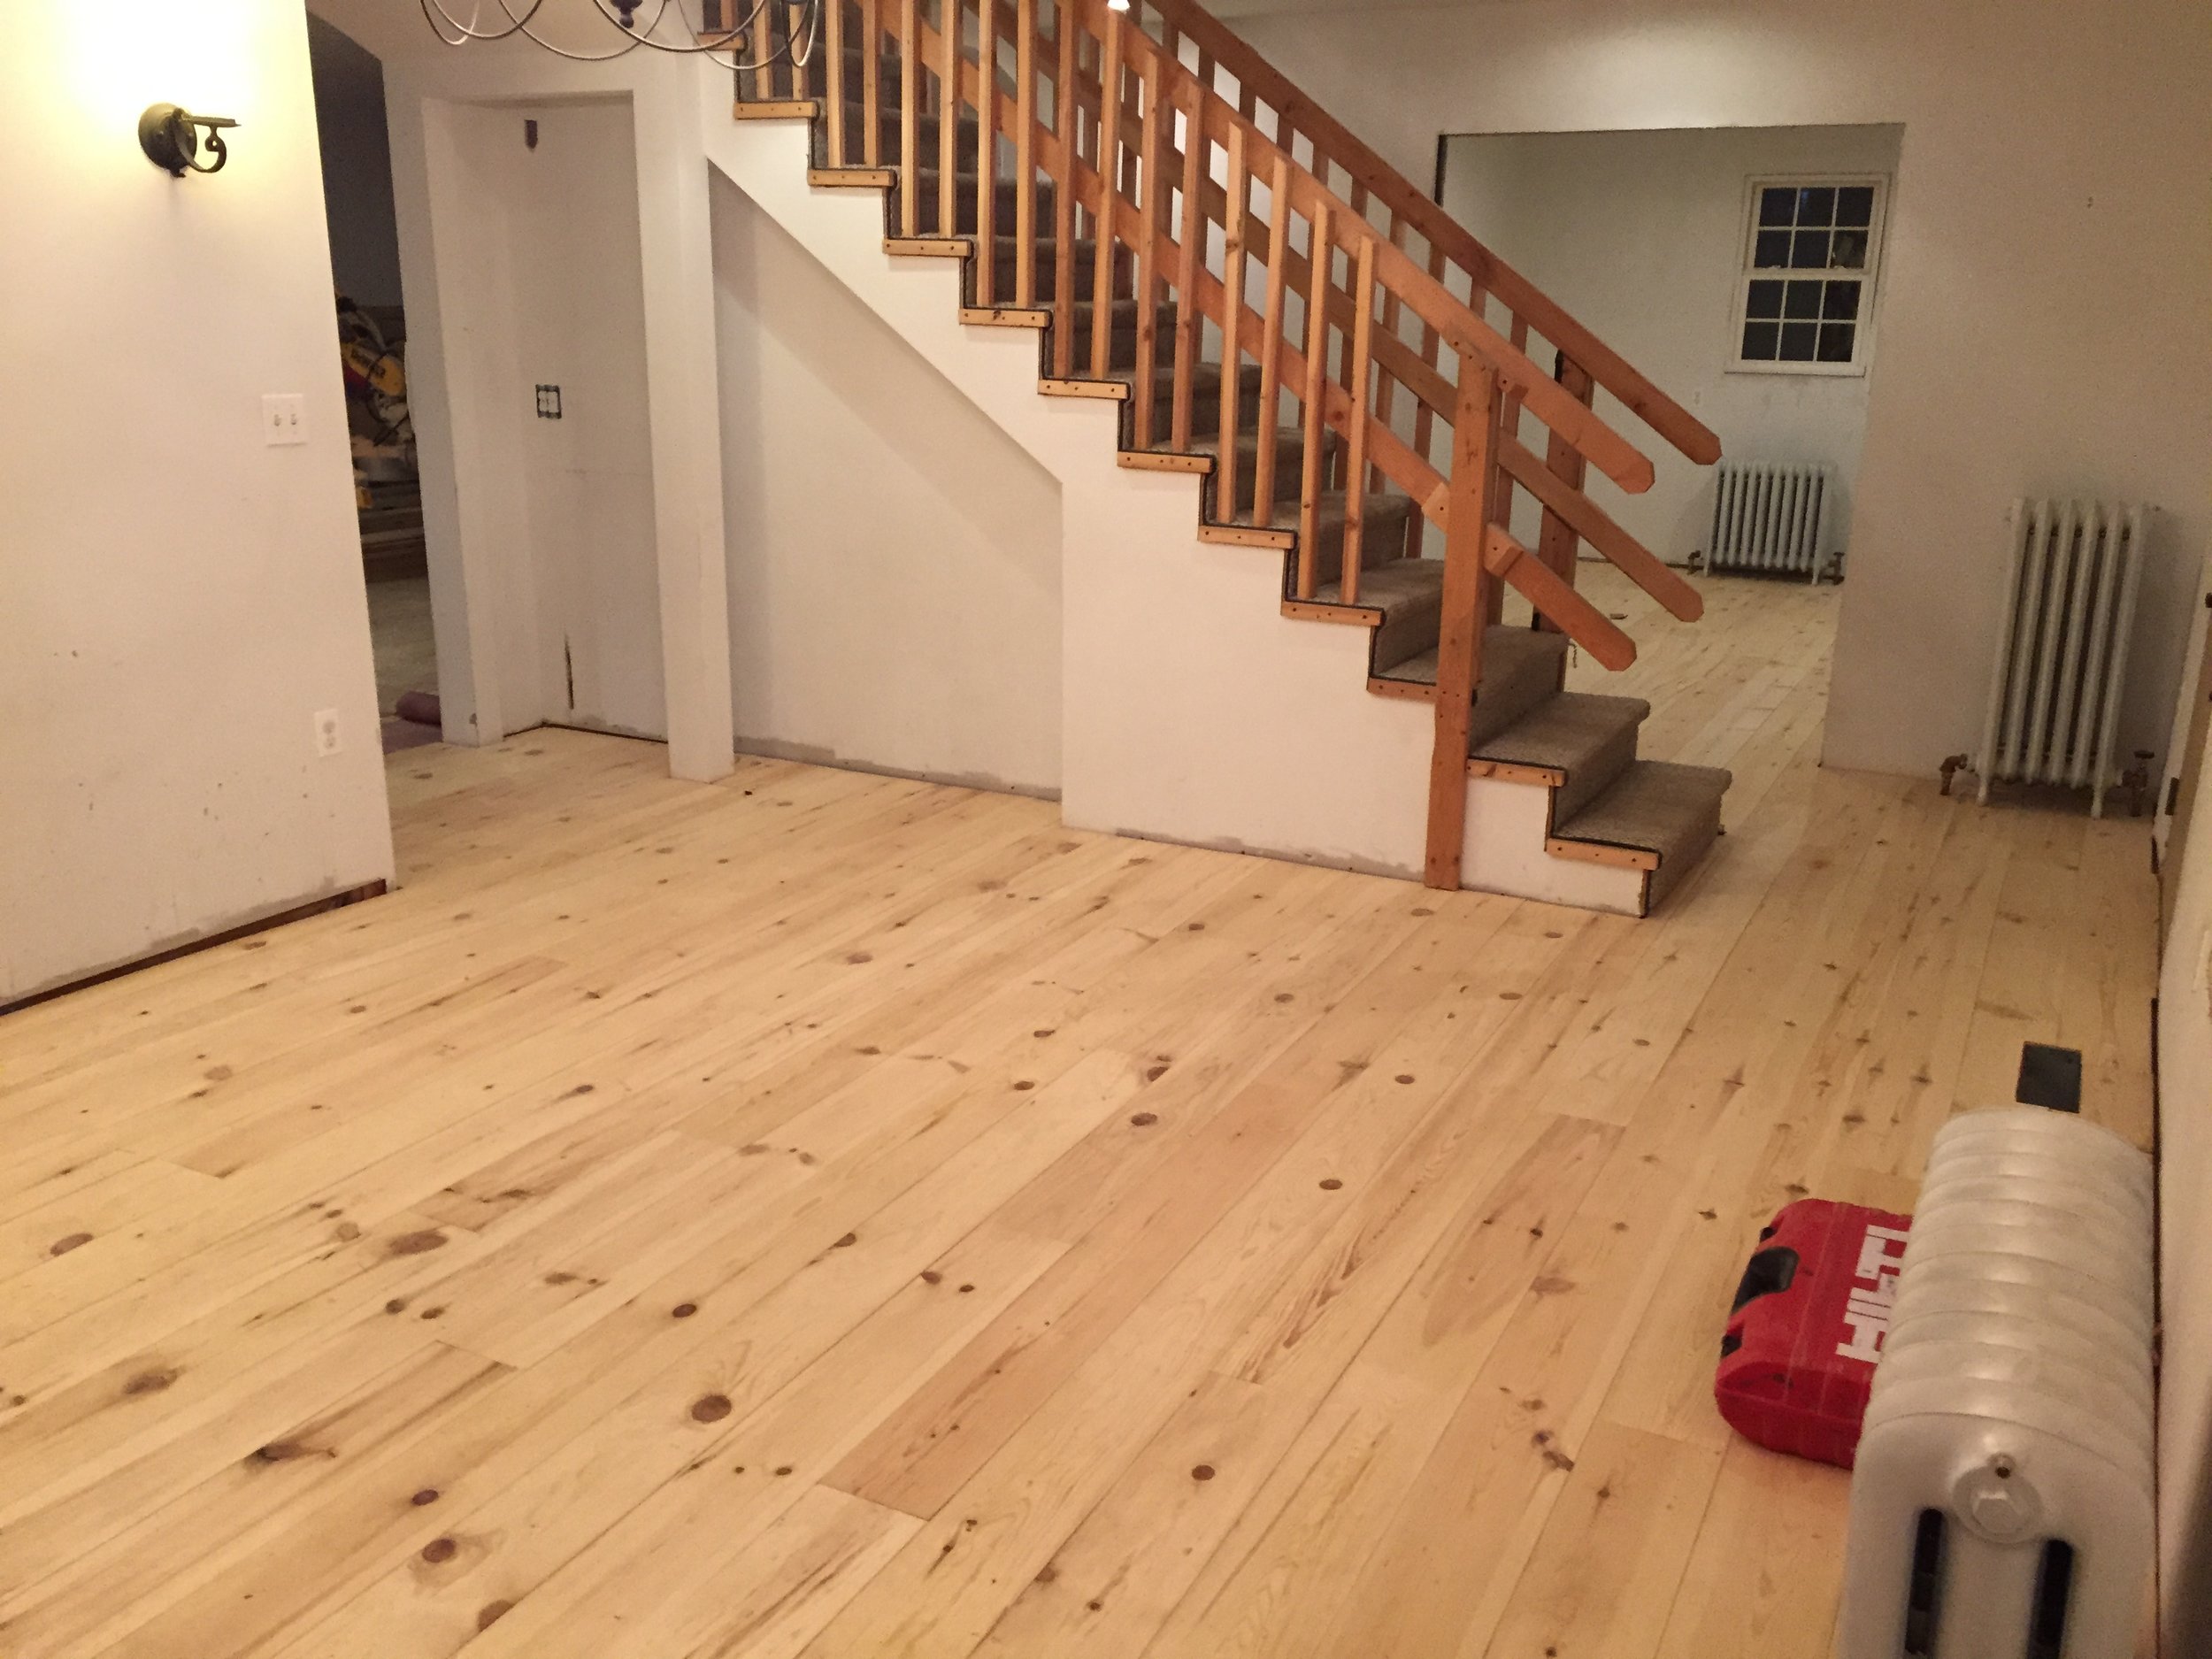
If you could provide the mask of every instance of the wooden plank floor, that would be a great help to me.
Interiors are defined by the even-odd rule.
[[[549,730],[484,751],[417,749],[390,763],[406,887],[392,896],[97,987],[0,1024],[0,1654],[339,1659],[1005,1655],[1809,1659],[1827,1652],[1846,1480],[1732,1440],[1709,1404],[1710,1363],[1731,1286],[1762,1219],[1797,1193],[1907,1204],[1932,1132],[1958,1105],[2005,1101],[2024,1038],[2084,1048],[2092,1114],[2145,1140],[2154,907],[2141,824],[1944,802],[1932,783],[1816,769],[1833,592],[1715,582],[1706,625],[1672,633],[1600,582],[1647,649],[1624,680],[1656,704],[1647,752],[1733,766],[1729,835],[1694,883],[1647,923],[1062,829],[1048,803],[758,760],[714,787],[668,781],[654,747]]]

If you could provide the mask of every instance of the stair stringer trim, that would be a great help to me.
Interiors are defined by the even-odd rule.
[[[1547,850],[1554,790],[1550,785],[1493,777],[1470,777],[1461,880],[1463,887],[1637,918],[1646,914],[1647,873],[1639,869],[1554,856]]]
[[[1201,541],[1201,478],[1120,466],[1118,403],[1040,395],[1038,337],[1023,330],[962,324],[964,273],[958,261],[901,257],[884,250],[882,200],[867,191],[809,186],[810,133],[804,119],[732,121],[723,75],[702,72],[701,143],[709,161],[1061,483],[1063,567],[1063,818],[1074,826],[1263,854],[1417,879],[1423,862],[1432,717],[1428,704],[1367,695],[1371,630],[1288,622],[1281,614],[1281,554]],[[1532,856],[1543,858],[1541,826],[1528,842]]]

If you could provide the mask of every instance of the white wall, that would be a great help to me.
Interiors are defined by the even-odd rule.
[[[1747,179],[1773,174],[1895,174],[1901,142],[1898,128],[1811,127],[1455,136],[1447,141],[1443,205],[1713,429],[1732,459],[1827,465],[1835,476],[1821,552],[1847,547],[1867,406],[1867,375],[1747,373],[1733,369]],[[1594,472],[1590,489],[1627,530],[1676,564],[1709,545],[1715,477],[1663,444],[1653,457],[1657,480],[1650,492],[1631,496]],[[1517,503],[1524,538],[1538,533],[1536,503]],[[1599,406],[1624,431],[1635,424],[1607,394]]]
[[[1061,780],[1061,507],[1058,483],[983,412],[728,180],[718,175],[713,198],[729,557],[733,709],[739,747],[1034,792],[1057,792]]]
[[[665,729],[641,269],[631,110],[626,99],[447,104],[439,127],[446,185],[433,200],[442,248],[449,251],[451,297],[468,326],[447,333],[449,363],[465,365],[480,400],[475,412],[483,489],[497,493],[480,503],[480,534],[498,538],[503,601],[495,613],[503,727],[510,732],[548,721],[662,738]],[[560,419],[536,414],[536,386],[560,387]],[[536,147],[526,143],[526,123],[536,122]]]
[[[415,8],[382,0],[311,0],[314,10],[375,54],[383,65],[411,347],[411,405],[419,437],[442,698],[449,741],[487,741],[545,718],[565,718],[566,670],[557,646],[590,624],[594,649],[577,656],[579,720],[666,734],[672,774],[705,780],[727,772],[733,753],[707,174],[698,140],[699,63],[644,50],[603,65],[573,64],[520,41],[445,47]],[[541,117],[541,152],[556,141],[555,115],[609,100],[627,109],[634,142],[579,141],[580,174],[543,192],[510,174],[525,116]],[[541,362],[566,354],[559,372],[598,380],[587,404],[617,424],[595,440],[564,420],[560,435],[511,428],[518,401],[527,419]],[[619,525],[572,523],[576,540],[541,560],[531,519],[548,480],[525,471],[533,445],[555,470],[598,469],[562,487],[595,511],[603,503]],[[616,32],[582,7],[561,6],[551,16],[569,46],[601,51]],[[573,331],[496,313],[541,280],[540,322],[570,306],[593,326]],[[648,590],[633,537],[640,469],[649,472],[651,580]],[[612,315],[605,280],[625,262],[641,283],[641,342],[626,299]],[[596,295],[561,294],[564,258],[585,257]],[[557,241],[529,201],[558,206],[568,251],[518,253]],[[658,672],[658,714],[641,683]],[[618,257],[634,234],[637,257]],[[615,186],[626,161],[627,197]]]
[[[1283,566],[1278,555],[1197,541],[1198,482],[1188,476],[1125,470],[1116,463],[1117,407],[1099,401],[1040,396],[1034,333],[960,324],[958,270],[950,261],[894,257],[883,250],[881,202],[871,192],[813,189],[806,183],[807,134],[798,121],[729,121],[726,87],[703,77],[699,121],[707,155],[758,210],[1057,482],[1063,594],[1061,742],[1063,812],[1067,823],[1411,874],[1421,864],[1432,721],[1427,705],[1365,695],[1366,631],[1286,620],[1279,612]]]
[[[363,305],[396,306],[402,302],[402,290],[382,74],[378,60],[335,27],[311,15],[308,25],[327,226],[334,273],[339,290]]]
[[[1431,178],[1439,134],[1900,123],[1905,129],[1900,188],[1893,201],[1884,302],[1825,749],[1831,764],[1921,772],[1973,744],[1996,643],[2004,510],[2016,495],[2093,492],[2163,506],[2123,728],[2127,748],[2163,749],[2196,570],[2212,532],[2212,36],[2200,0],[2047,0],[1930,5],[1923,0],[1841,0],[1835,4],[1742,6],[1706,0],[1537,0],[1427,8],[1227,0],[1217,8],[1308,93],[1417,181]]]
[[[19,142],[0,180],[0,1002],[392,874],[366,609],[352,502],[303,17],[297,0],[119,0],[113,4],[12,7],[0,62],[0,98]],[[157,99],[238,117],[229,165],[219,176],[173,179],[142,157],[134,135],[139,111]],[[295,448],[264,445],[260,398],[270,391],[303,396],[309,442]],[[342,752],[317,757],[314,715],[338,711]]]

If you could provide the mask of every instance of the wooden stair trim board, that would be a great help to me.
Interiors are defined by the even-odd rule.
[[[1168,451],[1141,451],[1121,450],[1118,452],[1118,462],[1124,469],[1204,476],[1214,470],[1213,457],[1201,454]]]
[[[972,253],[972,239],[965,237],[918,236],[887,236],[884,238],[884,250],[888,254],[912,257],[966,258]]]
[[[1007,306],[979,307],[962,306],[959,319],[965,326],[1040,329],[1050,326],[1052,318],[1048,309]]]
[[[1468,775],[1471,778],[1488,778],[1548,787],[1555,789],[1563,786],[1568,780],[1565,772],[1556,768],[1471,757],[1467,764]]]
[[[1295,547],[1295,534],[1233,524],[1221,524],[1201,521],[1197,533],[1199,541],[1210,544],[1243,547],[1278,552],[1288,552]]]
[[[1433,683],[1390,679],[1386,677],[1370,675],[1366,687],[1371,695],[1402,700],[1432,703],[1436,695]]]
[[[739,120],[757,120],[787,119],[812,119],[819,113],[819,100],[809,99],[771,101],[736,101],[733,118]]]
[[[1658,869],[1661,860],[1659,855],[1646,849],[1619,846],[1605,842],[1581,841],[1555,835],[1547,838],[1546,850],[1553,856],[1618,867],[1640,870],[1647,872]]]
[[[1129,395],[1129,388],[1118,382],[1046,377],[1039,380],[1039,389],[1041,395],[1048,396],[1088,399],[1102,401],[1125,402]]]
[[[895,187],[896,180],[895,170],[888,168],[827,168],[810,167],[808,175],[809,184],[816,188],[871,188],[887,189]]]
[[[1281,612],[1286,618],[1372,628],[1379,626],[1384,618],[1380,610],[1361,605],[1328,604],[1318,602],[1286,599],[1281,603]]]

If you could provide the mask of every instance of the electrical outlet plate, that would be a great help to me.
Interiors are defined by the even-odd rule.
[[[319,757],[326,757],[337,755],[342,749],[342,740],[338,710],[333,709],[318,711],[313,718],[313,730],[316,750]]]
[[[303,444],[308,442],[303,395],[296,394],[265,394],[262,399],[262,422],[265,442],[271,446]]]

